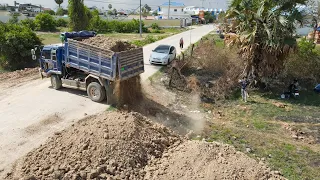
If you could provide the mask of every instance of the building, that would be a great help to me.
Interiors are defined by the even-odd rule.
[[[218,9],[208,8],[202,7],[192,6],[188,6],[184,8],[184,12],[193,16],[194,15],[199,15],[200,11],[209,12],[213,12],[213,14],[220,14],[218,13],[225,11],[222,9]]]
[[[190,14],[184,12],[185,5],[183,3],[175,2],[170,2],[170,5],[169,2],[167,2],[161,5],[160,6],[158,10],[159,19],[190,19],[191,18]],[[168,17],[169,14],[169,18]]]

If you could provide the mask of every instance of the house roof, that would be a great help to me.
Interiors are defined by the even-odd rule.
[[[184,3],[178,2],[170,2],[170,6],[177,6],[178,7],[185,6]],[[161,5],[162,6],[169,6],[169,2],[166,2]]]

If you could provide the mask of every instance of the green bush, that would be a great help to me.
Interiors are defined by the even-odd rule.
[[[152,30],[151,33],[160,33],[158,34],[163,33],[164,33],[164,32],[158,29],[154,29],[156,30]]]
[[[36,29],[36,30],[41,31],[55,31],[56,29],[56,22],[54,18],[54,17],[49,14],[45,13],[41,13],[37,15],[35,19]]]
[[[11,17],[8,22],[8,23],[13,24],[17,24],[19,22],[18,15],[17,14],[14,14],[10,15]]]
[[[126,21],[106,21],[102,20],[99,16],[93,16],[90,22],[90,24],[89,29],[101,33],[113,32],[122,33],[138,33],[140,27],[139,22],[138,20]],[[142,28],[143,32],[148,33],[149,31],[144,25],[144,23],[142,23]]]
[[[148,35],[145,39],[141,40],[135,40],[131,42],[133,44],[140,47],[145,46],[145,45],[153,43],[162,39],[166,38],[167,36],[164,35],[164,36],[155,37],[150,35]]]
[[[151,28],[155,30],[160,30],[160,28],[158,24],[156,23],[152,23]]]
[[[34,45],[40,45],[41,41],[33,31],[29,28],[25,26],[14,24],[0,24],[0,65],[2,69],[9,70],[13,70],[22,69],[28,67],[33,67],[38,63],[32,60],[31,55],[31,49],[34,48]]]
[[[314,83],[320,79],[320,51],[317,49],[315,49],[315,44],[305,39],[302,39],[298,44],[298,52],[296,53],[291,54],[291,55],[287,60],[284,65],[285,66],[283,74],[285,78],[289,80],[295,78],[314,81],[311,83]]]
[[[31,29],[31,30],[35,30],[36,29],[36,25],[33,19],[25,19],[20,21],[21,25],[22,25]]]
[[[55,12],[52,10],[46,10],[43,12],[51,15],[55,15]]]
[[[60,18],[56,20],[56,26],[59,27],[67,27],[68,25],[68,21],[62,18]]]

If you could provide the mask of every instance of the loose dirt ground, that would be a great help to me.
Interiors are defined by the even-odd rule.
[[[16,164],[12,173],[9,173],[8,179],[17,179],[21,178],[28,179],[106,179],[231,179],[284,179],[268,169],[262,162],[257,162],[244,154],[236,151],[233,147],[216,143],[211,143],[195,141],[191,141],[177,135],[167,128],[162,125],[154,123],[139,113],[120,112],[114,112],[104,113],[84,119],[62,132],[58,132],[43,145],[31,152],[24,158]]]

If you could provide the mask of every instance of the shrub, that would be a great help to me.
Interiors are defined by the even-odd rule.
[[[0,27],[0,66],[4,69],[9,70],[13,70],[22,69],[28,67],[33,67],[38,63],[32,60],[30,50],[36,45],[40,45],[41,41],[31,29],[25,26],[13,24],[2,24]]]
[[[18,15],[16,14],[12,14],[10,19],[9,19],[8,23],[13,24],[17,24],[19,22]]]
[[[91,19],[89,29],[92,30],[96,31],[100,33],[112,32],[125,33],[138,33],[140,28],[138,20],[126,21],[106,21],[102,20],[99,16],[95,16]],[[144,25],[144,23],[142,23],[142,28],[143,32],[149,32],[149,31]]]
[[[297,53],[293,53],[287,60],[284,65],[285,67],[281,77],[285,78],[284,82],[285,81],[292,81],[293,78],[297,78],[303,80],[309,80],[313,81],[310,83],[316,83],[316,81],[320,79],[320,54],[319,50],[315,49],[314,48],[315,45],[311,42],[305,39],[302,39],[298,44],[298,51]]]
[[[35,19],[36,29],[36,30],[41,31],[55,31],[56,29],[56,22],[54,18],[49,14],[45,13],[41,13],[37,15]]]
[[[31,29],[31,30],[35,30],[36,29],[36,25],[33,19],[25,19],[20,21],[21,25],[22,25]]]
[[[67,27],[68,25],[68,21],[62,18],[60,18],[56,20],[56,26],[59,27]]]
[[[160,30],[160,28],[158,24],[156,23],[152,23],[151,28],[155,30]]]
[[[43,12],[51,15],[55,15],[55,12],[52,10],[46,10]]]

